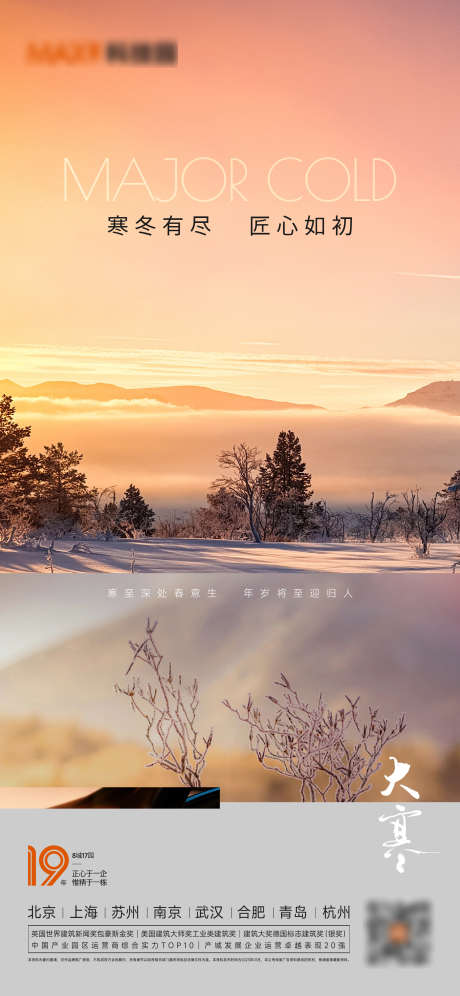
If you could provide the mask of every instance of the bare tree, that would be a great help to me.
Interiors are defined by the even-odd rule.
[[[232,449],[222,451],[218,461],[221,467],[228,469],[229,473],[213,482],[212,489],[217,490],[223,488],[241,502],[247,510],[250,528],[255,542],[261,543],[259,507],[260,503],[260,487],[259,472],[261,464],[260,454],[257,447],[251,447],[246,442],[242,442],[237,445],[233,445]]]
[[[404,505],[398,509],[399,518],[405,539],[407,543],[413,535],[416,529],[417,512],[417,508],[419,501],[419,487],[402,493]]]
[[[175,676],[170,665],[163,669],[163,658],[153,637],[157,624],[147,619],[145,637],[140,643],[129,642],[133,655],[126,674],[133,672],[133,676],[126,687],[122,688],[116,683],[115,690],[129,698],[132,709],[143,718],[146,724],[146,736],[153,760],[148,766],[160,765],[164,769],[177,775],[183,785],[195,788],[201,787],[201,778],[213,737],[213,730],[206,738],[199,735],[197,725],[197,713],[199,702],[198,682],[195,677],[190,687],[183,685],[181,674]],[[147,666],[147,677],[134,674],[133,669],[137,669],[139,665]]]
[[[108,534],[115,523],[117,507],[114,486],[109,486],[101,489],[96,487],[91,488],[88,494],[88,506],[85,512],[82,516],[82,526],[84,531],[103,530]]]
[[[326,499],[322,499],[315,504],[314,511],[319,531],[322,539],[334,539],[344,542],[345,538],[345,514],[332,511],[329,507]]]
[[[157,536],[164,538],[174,538],[183,535],[188,535],[186,530],[184,534],[184,530],[188,524],[178,512],[174,508],[168,512],[167,516],[158,520],[156,530]]]
[[[250,694],[246,704],[240,709],[233,707],[227,699],[222,703],[249,727],[249,744],[263,768],[299,780],[301,801],[306,801],[308,792],[310,801],[325,800],[332,791],[337,802],[355,801],[372,787],[370,779],[381,766],[381,754],[386,744],[397,737],[405,729],[406,721],[403,714],[392,728],[387,720],[378,718],[378,709],[369,708],[369,715],[365,724],[360,721],[358,710],[359,696],[354,702],[346,695],[348,705],[334,713],[328,709],[321,694],[316,705],[311,705],[303,701],[286,676],[281,673],[281,680],[275,683],[283,689],[282,697],[266,696],[278,708],[275,717],[264,716]]]
[[[371,492],[371,499],[366,509],[365,518],[367,526],[368,539],[373,543],[382,538],[387,523],[394,504],[395,495],[387,492],[383,500],[375,500],[375,492]]]
[[[448,510],[445,504],[440,504],[438,500],[441,496],[440,492],[437,492],[428,502],[417,495],[415,526],[415,531],[421,543],[421,554],[426,557],[429,552],[429,545],[439,532],[446,518]]]
[[[46,560],[50,573],[54,573],[53,549],[54,544],[53,544],[48,547],[48,548]]]
[[[22,509],[12,513],[8,512],[4,522],[2,522],[2,517],[0,513],[0,545],[10,547],[20,545],[30,541],[33,530],[33,520],[31,515],[26,508]]]

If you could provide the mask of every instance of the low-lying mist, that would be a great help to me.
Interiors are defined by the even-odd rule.
[[[78,449],[84,456],[82,465],[91,486],[114,487],[118,495],[133,481],[157,509],[183,509],[202,504],[212,481],[219,476],[218,458],[219,452],[242,440],[259,447],[263,456],[274,448],[279,430],[291,428],[300,436],[304,459],[311,474],[316,498],[326,498],[337,506],[364,504],[371,490],[399,492],[418,485],[427,496],[440,488],[460,466],[460,420],[453,416],[413,409],[366,409],[353,413],[288,411],[282,412],[200,412],[169,408],[152,402],[133,407],[124,403],[71,405],[17,401],[17,413],[21,422],[33,425],[29,448],[36,452],[49,442],[61,440],[67,448]]]

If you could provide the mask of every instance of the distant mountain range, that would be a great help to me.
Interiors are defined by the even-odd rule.
[[[407,394],[402,398],[390,403],[385,407],[394,407],[409,406],[440,411],[454,415],[460,415],[460,381],[449,380],[433,382],[425,386]]]
[[[5,378],[0,383],[0,394],[7,394],[16,399],[44,398],[53,401],[65,400],[102,402],[151,400],[178,408],[185,408],[197,411],[282,411],[295,409],[317,411],[326,411],[323,406],[271,400],[232,393],[194,385],[163,387],[126,388],[108,383],[83,384],[71,381],[48,381],[25,387]],[[434,410],[453,415],[460,415],[460,381],[449,380],[433,382],[407,394],[403,398],[387,403],[384,407],[414,407]]]
[[[238,411],[268,411],[293,409],[314,410],[321,410],[321,406],[276,401],[231,393],[198,386],[177,386],[158,388],[126,388],[107,383],[81,384],[76,382],[48,381],[25,387],[7,379],[0,382],[0,394],[7,394],[17,398],[45,398],[53,400],[68,399],[78,401],[84,400],[88,401],[107,402],[118,400],[138,400],[149,399],[165,404],[195,410]]]

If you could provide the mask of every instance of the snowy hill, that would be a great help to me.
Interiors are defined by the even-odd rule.
[[[177,407],[188,408],[199,411],[213,410],[224,411],[270,411],[294,409],[320,410],[320,406],[279,401],[236,394],[193,385],[186,386],[126,388],[107,383],[82,384],[70,381],[48,381],[25,387],[5,378],[0,383],[0,394],[10,395],[14,398],[44,398],[52,400],[67,399],[78,401],[86,400],[104,402],[119,400],[134,400],[149,399]]]
[[[402,398],[390,403],[385,407],[392,407],[409,406],[429,409],[441,411],[453,415],[460,415],[460,381],[449,380],[451,381],[443,381],[433,382],[421,388],[409,393]]]

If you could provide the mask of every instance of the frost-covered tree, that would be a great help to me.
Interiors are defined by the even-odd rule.
[[[148,766],[159,766],[178,777],[182,785],[194,788],[201,788],[203,771],[213,739],[212,728],[206,736],[200,733],[198,720],[199,698],[198,682],[196,677],[190,686],[185,685],[181,674],[175,674],[170,663],[166,665],[155,639],[156,622],[152,624],[147,618],[144,638],[137,642],[130,642],[132,656],[126,674],[130,676],[126,686],[115,685],[115,691],[127,697],[133,710],[143,720],[150,754],[153,759]]]
[[[372,787],[371,779],[381,766],[382,753],[386,745],[402,733],[406,725],[405,715],[401,715],[393,725],[378,715],[378,709],[370,708],[364,722],[359,716],[359,698],[353,700],[347,696],[345,706],[332,713],[321,694],[314,704],[304,700],[285,675],[281,674],[280,680],[274,683],[283,690],[278,697],[267,695],[268,700],[276,707],[273,714],[265,714],[255,703],[250,693],[246,704],[238,708],[226,700],[222,703],[248,727],[250,748],[265,769],[298,780],[301,801],[327,801],[329,796],[338,802],[355,802]]]
[[[403,503],[396,508],[394,515],[395,522],[397,526],[407,542],[409,542],[416,532],[417,514],[417,509],[420,498],[419,487],[403,492],[401,496]]]
[[[34,475],[36,479],[36,506],[39,524],[59,530],[69,528],[79,523],[89,503],[89,492],[85,474],[78,469],[83,455],[76,450],[66,450],[62,441],[45,447],[34,460]]]
[[[30,426],[20,426],[15,420],[15,409],[12,397],[8,395],[3,395],[0,400],[0,534],[2,538],[16,529],[19,521],[26,519],[28,515],[27,504],[31,488],[31,470],[30,457],[24,441],[29,438],[31,430]]]
[[[417,496],[415,526],[415,533],[420,541],[420,554],[425,557],[429,555],[429,544],[440,534],[447,515],[447,509],[440,499],[441,497],[439,491],[430,499],[426,500],[419,495]]]
[[[387,491],[383,499],[376,499],[374,490],[371,494],[370,500],[364,512],[357,515],[357,521],[358,529],[361,528],[364,537],[368,539],[373,543],[385,539],[386,530],[394,512],[395,496]]]
[[[323,540],[339,540],[344,543],[346,528],[346,518],[344,513],[331,510],[326,499],[322,499],[314,504],[313,515],[314,513],[314,527],[317,534]]]
[[[134,484],[130,484],[120,501],[116,522],[116,531],[127,537],[134,538],[139,535],[152,535],[154,527],[155,514],[152,508],[147,504],[140,491]]]
[[[86,533],[97,536],[103,533],[106,539],[110,539],[114,532],[115,528],[118,511],[118,505],[115,499],[115,494],[113,488],[108,487],[100,489],[93,486],[88,493],[88,504],[81,514],[81,524],[82,530]]]
[[[265,460],[260,469],[260,488],[264,511],[264,519],[267,536],[277,539],[294,539],[304,537],[313,524],[313,508],[311,482],[311,477],[302,458],[301,444],[297,435],[291,430],[282,430],[279,434],[276,446],[272,455],[267,453]]]
[[[258,449],[248,445],[245,441],[233,446],[231,450],[222,451],[219,458],[219,464],[227,472],[212,484],[213,491],[221,491],[222,489],[243,505],[247,512],[249,527],[256,543],[261,543],[260,504],[260,478],[259,473],[261,462]]]
[[[446,512],[445,523],[446,530],[452,539],[458,542],[460,539],[460,470],[457,470],[451,477],[449,481],[444,486],[444,490],[440,493],[443,500],[443,506]],[[449,492],[448,488],[456,488]]]
[[[207,496],[207,506],[199,510],[194,516],[194,526],[195,534],[211,538],[232,539],[243,538],[249,534],[246,509],[242,501],[223,487],[214,492],[210,492]]]

